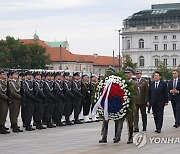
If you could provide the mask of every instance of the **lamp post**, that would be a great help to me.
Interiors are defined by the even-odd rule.
[[[119,73],[120,71],[120,60],[121,56],[120,45],[120,34],[121,30],[118,30],[119,34]]]
[[[59,69],[62,70],[62,56],[61,45],[60,46],[60,64]]]

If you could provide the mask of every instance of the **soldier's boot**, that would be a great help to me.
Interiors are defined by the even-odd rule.
[[[133,142],[133,127],[129,127],[129,137],[127,143],[128,144],[132,144]]]
[[[21,132],[23,132],[23,130],[21,130],[19,126],[17,124],[13,124],[12,127],[13,130],[12,131],[16,133]]]
[[[6,130],[4,125],[0,125],[0,134],[9,134],[10,132]]]
[[[107,139],[108,129],[108,125],[105,125],[102,131],[102,139],[98,141],[100,142],[98,143],[107,143]]]

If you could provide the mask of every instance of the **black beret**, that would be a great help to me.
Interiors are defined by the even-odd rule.
[[[34,72],[33,75],[34,77],[37,76],[41,75],[40,72]]]
[[[46,78],[47,76],[51,76],[51,73],[50,72],[46,72],[46,76],[45,74]]]
[[[110,66],[109,66],[107,70],[107,71],[114,72],[116,71],[115,68],[114,68]]]
[[[42,73],[41,71],[41,77],[45,77],[46,75],[47,74],[43,71]]]
[[[64,72],[63,76],[70,76],[70,73],[68,72]]]
[[[11,72],[10,73],[11,77],[13,74],[18,74],[18,71],[13,71]]]
[[[7,73],[3,70],[0,70],[0,74],[5,74]]]
[[[61,72],[57,72],[56,71],[55,76],[62,76],[62,73]]]
[[[78,72],[76,72],[72,75],[75,76],[80,76],[80,73]]]
[[[31,75],[33,74],[29,71],[26,71],[25,74],[25,76],[30,75]]]
[[[82,78],[86,76],[88,77],[88,75],[87,74],[83,74],[82,77]]]

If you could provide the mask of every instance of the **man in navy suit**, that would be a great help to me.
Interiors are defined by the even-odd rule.
[[[159,72],[155,72],[154,75],[154,81],[151,82],[149,86],[148,96],[148,100],[147,105],[151,105],[152,107],[154,118],[156,128],[155,132],[160,133],[161,133],[162,126],[163,122],[164,106],[168,104],[168,92],[167,83],[163,81],[159,80],[161,79],[161,73]]]
[[[176,125],[172,126],[176,128],[180,126],[180,92],[179,94],[180,90],[180,79],[178,77],[178,72],[177,70],[173,70],[172,74],[173,78],[173,79],[169,81],[168,85],[169,99],[171,102],[173,110],[175,120],[175,124]]]

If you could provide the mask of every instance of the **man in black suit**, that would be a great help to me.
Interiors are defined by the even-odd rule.
[[[172,74],[173,78],[173,79],[169,81],[168,85],[169,99],[171,102],[173,110],[175,120],[175,124],[176,125],[172,126],[176,128],[180,126],[180,92],[179,94],[180,90],[180,79],[178,77],[178,72],[177,70],[173,70]]]
[[[159,72],[155,72],[154,75],[154,81],[151,82],[149,86],[148,96],[148,100],[147,105],[151,105],[152,107],[156,128],[155,132],[160,133],[161,133],[162,126],[163,122],[164,106],[168,104],[168,90],[166,82],[160,80],[161,78],[161,73]]]

